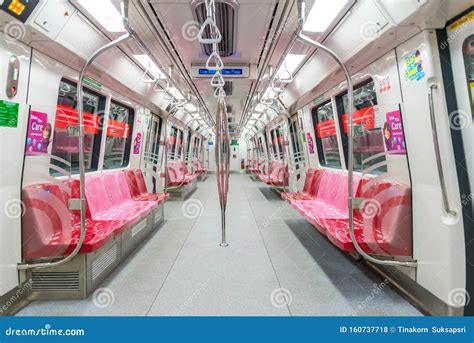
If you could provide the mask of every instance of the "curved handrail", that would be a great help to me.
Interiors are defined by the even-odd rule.
[[[115,40],[96,50],[86,62],[80,71],[77,90],[78,110],[79,142],[79,156],[80,200],[80,236],[75,248],[69,255],[55,262],[48,262],[32,264],[17,264],[17,270],[38,269],[43,269],[55,267],[65,264],[74,258],[79,253],[85,239],[86,230],[85,217],[86,208],[85,197],[85,177],[84,154],[84,147],[83,94],[83,85],[86,72],[88,67],[93,63],[96,58],[106,51],[131,38],[131,34],[128,32]],[[123,22],[128,24],[128,11],[124,11]],[[127,7],[129,0],[124,0],[124,6]]]
[[[300,32],[298,36],[299,41],[313,46],[328,54],[342,69],[347,82],[349,111],[348,116],[348,138],[349,142],[348,147],[348,176],[349,180],[348,184],[349,204],[349,228],[351,241],[357,251],[362,257],[371,262],[376,264],[392,266],[415,267],[417,266],[417,261],[412,261],[386,260],[375,258],[364,251],[359,244],[356,239],[354,231],[354,202],[355,202],[353,186],[354,161],[353,160],[353,136],[354,132],[353,123],[353,116],[354,100],[352,80],[351,79],[350,74],[345,64],[335,52],[322,44],[311,39]],[[304,0],[298,0],[298,8],[300,21],[304,22]]]

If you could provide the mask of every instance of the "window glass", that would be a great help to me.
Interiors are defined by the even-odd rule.
[[[466,73],[468,90],[471,100],[471,115],[474,115],[474,34],[465,39],[463,46],[463,53]]]
[[[151,123],[149,127],[148,137],[147,140],[146,147],[145,151],[147,152],[146,160],[155,164],[159,164],[160,139],[162,119],[155,115],[152,115]]]
[[[188,131],[186,145],[185,156],[187,161],[188,160],[191,158],[190,154],[191,142],[191,138],[192,134],[191,131]]]
[[[283,139],[284,139],[283,136],[282,131],[280,127],[279,127],[275,129],[276,137],[276,144],[278,147],[278,158],[282,158],[283,154],[283,145],[282,147]]]
[[[178,130],[176,127],[172,126],[171,128],[169,140],[169,151],[170,157],[173,161],[176,151],[176,146],[177,140]]]
[[[258,139],[258,146],[257,144],[258,150],[259,152],[261,157],[263,157],[264,153],[264,148],[263,143],[261,135]]]
[[[354,91],[354,105],[355,109],[353,113],[354,139],[354,170],[362,171],[378,163],[385,161],[385,149],[382,128],[385,118],[376,118],[376,109],[377,101],[376,92],[373,79],[358,87]],[[342,120],[342,134],[347,142],[348,124],[348,96],[346,92],[342,98],[343,109]],[[379,174],[387,171],[385,164],[369,172],[373,174]],[[369,159],[371,156],[380,154],[378,158]],[[347,160],[347,145],[344,150],[345,150]],[[379,115],[386,115],[381,113]]]
[[[77,104],[77,88],[75,84],[67,80],[60,80],[58,102],[52,138],[52,154],[71,163],[70,169],[58,160],[52,160],[52,164],[70,171],[72,173],[78,173],[79,169],[79,134]],[[105,102],[105,97],[85,89],[84,94],[83,108],[84,128],[84,164],[86,172],[97,170],[102,130],[101,124]],[[54,175],[58,174],[55,170],[51,169],[49,174]]]
[[[315,125],[315,135],[317,138],[317,143],[319,159],[321,165],[336,168],[341,168],[341,159],[339,149],[339,144],[337,138],[337,129],[334,116],[334,111],[332,103],[329,102],[313,109],[313,121]]]
[[[104,157],[104,169],[111,169],[124,167],[128,165],[129,161],[133,121],[133,111],[129,108],[112,101],[108,116],[107,127],[107,133]]]
[[[178,135],[177,144],[176,142],[177,148],[177,159],[180,159],[182,155],[183,149],[183,141],[184,135],[183,130],[179,130]]]
[[[270,140],[271,138],[270,148],[274,158],[276,158],[278,153],[277,148],[276,139],[275,130],[271,130],[270,133]]]
[[[295,157],[296,155],[295,162],[302,161],[303,158],[301,152],[302,152],[300,142],[298,138],[298,125],[297,116],[295,116],[291,119],[289,119],[289,125],[291,139],[293,148],[293,153]]]

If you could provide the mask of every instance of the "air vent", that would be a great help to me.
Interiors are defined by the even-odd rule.
[[[233,91],[233,83],[230,81],[226,81],[224,86],[223,88],[227,96],[231,96]],[[228,113],[232,112],[232,108],[229,112],[229,110],[227,110]]]
[[[79,277],[79,272],[32,272],[31,278],[32,280],[32,291],[46,291],[50,292],[71,291],[79,291],[80,280]]]
[[[97,278],[101,276],[104,271],[106,270],[113,264],[117,261],[118,257],[118,250],[117,243],[115,243],[109,249],[92,263],[91,270],[92,281],[96,280]]]
[[[225,57],[232,56],[235,52],[235,48],[237,27],[238,5],[236,1],[219,1],[215,0],[216,19],[216,23],[222,35],[222,39],[218,47],[220,56]],[[206,7],[204,1],[197,1],[193,5],[195,18],[200,25],[202,25],[206,19],[207,15]],[[212,44],[202,44],[201,46],[204,54],[209,56],[212,52]],[[207,27],[204,34],[205,39],[210,37],[210,33],[209,27]]]

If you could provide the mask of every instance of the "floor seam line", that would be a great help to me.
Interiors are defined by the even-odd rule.
[[[280,289],[282,289],[283,288],[277,273],[275,267],[271,258],[267,247],[258,223],[256,219],[254,211],[249,199],[247,191],[245,192],[247,200],[247,201],[251,209],[252,215],[258,231],[263,244],[273,270],[276,279]],[[294,316],[293,315],[290,308],[288,303],[287,302],[286,306],[290,316]]]

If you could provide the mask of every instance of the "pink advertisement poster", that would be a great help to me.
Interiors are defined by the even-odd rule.
[[[52,128],[50,123],[48,123],[48,114],[46,113],[31,111],[28,126],[26,146],[26,155],[31,155],[37,153],[47,153],[50,142],[51,142]]]
[[[393,154],[406,154],[406,150],[404,134],[402,121],[401,114],[399,110],[395,111],[389,112],[386,115],[386,120],[383,131],[385,142],[387,149],[388,153]]]
[[[314,146],[312,138],[310,133],[308,132],[306,136],[307,140],[307,143],[309,154],[314,154]]]
[[[142,139],[142,133],[140,132],[138,132],[134,142],[134,145],[133,154],[138,155],[136,154],[140,154],[141,143]]]

